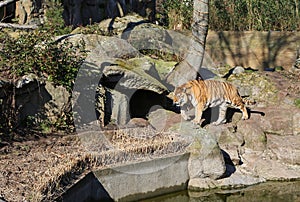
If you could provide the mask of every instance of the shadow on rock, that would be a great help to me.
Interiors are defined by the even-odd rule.
[[[224,174],[221,178],[223,178],[230,177],[236,170],[235,166],[230,156],[227,152],[222,149],[221,150],[222,154],[224,158],[226,169],[225,173]],[[240,160],[239,165],[243,164],[242,163]]]

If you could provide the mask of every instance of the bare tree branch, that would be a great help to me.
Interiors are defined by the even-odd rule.
[[[37,29],[38,27],[38,26],[34,24],[35,25],[22,25],[18,24],[6,23],[0,23],[0,27],[3,28],[7,28],[22,29]]]
[[[8,4],[15,2],[17,0],[4,0],[6,1],[1,1],[0,4],[0,8]]]

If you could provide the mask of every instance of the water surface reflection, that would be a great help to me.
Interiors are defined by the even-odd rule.
[[[206,201],[221,202],[246,202],[250,201],[261,202],[300,202],[300,181],[296,181],[292,182],[269,182],[256,185],[241,189],[229,190],[223,190],[217,189],[209,191],[197,192],[192,192],[184,191],[170,194],[145,200],[142,202],[202,202]]]

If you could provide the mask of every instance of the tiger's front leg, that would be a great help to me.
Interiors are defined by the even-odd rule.
[[[180,109],[181,115],[184,120],[188,120],[189,118],[189,116],[187,115],[185,110],[181,109],[181,111]]]
[[[195,124],[199,124],[200,126],[201,122],[201,119],[204,107],[204,105],[199,103],[198,104],[195,109],[195,118],[191,121]]]

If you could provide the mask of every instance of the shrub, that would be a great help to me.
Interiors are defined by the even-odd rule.
[[[210,13],[209,23],[210,29],[215,30],[235,30],[239,31],[250,30],[265,31],[274,30],[281,31],[285,30],[289,31],[294,30],[300,30],[300,22],[299,13],[300,9],[299,1],[291,0],[276,0],[278,1],[270,0],[210,0]]]
[[[294,103],[299,109],[300,107],[300,99],[295,99]]]
[[[82,42],[75,45],[67,41],[57,42],[54,36],[62,33],[67,30],[50,28],[58,24],[54,23],[50,25],[46,24],[43,28],[29,32],[12,32],[6,30],[0,33],[0,77],[10,80],[12,84],[19,78],[24,75],[32,73],[36,75],[42,79],[46,79],[52,82],[56,85],[61,85],[71,92],[78,70],[86,55],[85,51],[85,44]],[[17,129],[19,120],[18,119],[18,110],[15,101],[13,86],[9,85],[6,90],[8,96],[0,100],[0,116],[2,117],[0,123],[0,142],[1,140],[1,133],[5,134],[6,138],[11,138],[9,134]],[[53,130],[64,129],[72,127],[72,116],[71,112],[66,112],[66,114],[59,119],[52,125],[46,120],[42,121],[40,125],[35,126],[43,132],[50,128]],[[30,128],[34,127],[28,126]]]
[[[43,24],[42,30],[49,32],[56,36],[61,35],[68,34],[72,31],[72,27],[70,26],[65,26],[65,23],[63,17],[63,7],[60,1],[53,1],[48,0],[46,4],[48,6],[46,10],[45,21],[44,26]]]
[[[71,92],[78,70],[86,55],[84,43],[80,43],[76,45],[66,41],[58,43],[50,32],[39,30],[28,33],[23,33],[16,37],[12,37],[3,31],[0,35],[0,44],[2,44],[0,51],[0,76],[8,79],[14,82],[20,77],[27,74],[33,73],[42,79],[46,79],[52,82],[56,85],[61,85]],[[18,110],[14,102],[14,93],[13,89],[7,89],[8,97],[3,100],[0,107],[0,114],[2,118],[0,124],[0,134],[2,130],[7,134],[17,127],[18,121]],[[48,126],[54,129],[66,128],[70,121],[71,114],[64,114],[66,115],[56,122],[54,126],[50,125]],[[41,129],[44,130],[44,125],[40,125]],[[43,123],[47,123],[45,120]]]
[[[281,31],[289,31],[300,30],[300,2],[297,0],[276,0],[278,1],[270,0],[209,0],[209,29],[218,31],[220,30],[243,31],[249,30],[266,31],[272,30]],[[193,0],[164,0],[161,7],[163,8],[168,17],[167,22],[168,28],[172,29],[181,23],[184,29],[190,29],[193,15]]]
[[[193,14],[193,0],[164,0],[162,4],[163,9],[164,9],[168,16],[167,24],[168,28],[172,29],[178,26],[179,25],[181,25],[183,29],[190,29],[191,27],[192,18]]]
[[[73,83],[80,65],[85,57],[84,44],[73,45],[72,43],[65,41],[61,43],[56,42],[51,33],[45,31],[37,30],[29,33],[24,33],[17,37],[12,37],[8,34],[4,32],[0,34],[0,44],[2,44],[2,48],[0,50],[0,67],[2,71],[0,76],[5,77],[10,79],[19,77],[29,73],[33,73],[43,78],[45,78],[53,82],[58,85],[62,85],[70,91],[72,90]]]

